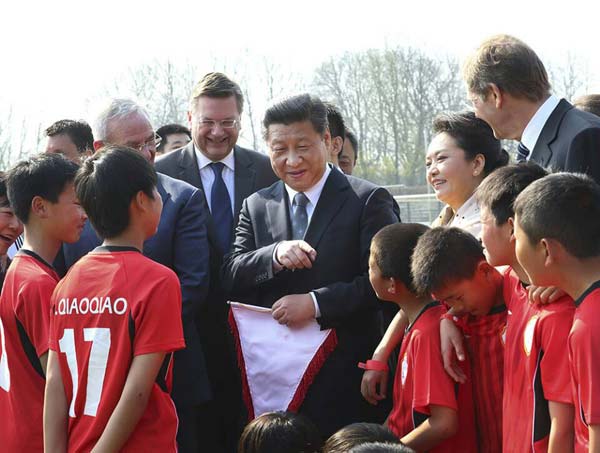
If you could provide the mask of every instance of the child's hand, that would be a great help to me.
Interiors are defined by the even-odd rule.
[[[366,370],[363,375],[361,386],[361,392],[364,398],[372,405],[377,405],[379,401],[386,398],[386,393],[388,377],[388,372],[384,371]]]
[[[448,319],[442,319],[440,323],[441,350],[444,367],[449,376],[457,382],[461,383],[465,383],[467,379],[465,374],[461,368],[459,362],[466,360],[463,342],[463,334],[454,322]]]
[[[556,287],[542,287],[533,285],[529,285],[527,289],[529,298],[529,303],[535,305],[546,305],[554,302],[565,295],[567,294],[562,290]]]

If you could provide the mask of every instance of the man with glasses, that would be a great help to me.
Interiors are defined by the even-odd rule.
[[[240,87],[221,72],[207,73],[197,84],[192,91],[188,116],[193,141],[183,148],[160,157],[156,163],[157,171],[187,182],[198,188],[203,189],[210,212],[208,223],[208,234],[211,247],[211,287],[208,302],[198,317],[213,395],[212,406],[202,419],[202,425],[208,428],[210,435],[202,438],[206,451],[235,452],[243,421],[239,419],[242,404],[238,370],[227,321],[228,310],[220,278],[220,268],[225,254],[229,252],[243,200],[253,193],[274,183],[277,179],[266,156],[260,153],[242,148],[236,144],[241,130],[241,118],[244,100]]]
[[[198,424],[198,414],[211,395],[199,330],[195,320],[202,305],[206,303],[209,286],[209,249],[207,237],[206,222],[208,212],[202,192],[189,184],[159,173],[157,189],[162,198],[163,208],[157,233],[144,243],[143,253],[148,257],[172,269],[180,279],[182,294],[182,319],[186,348],[175,353],[174,358],[172,395],[177,409],[179,424],[177,439],[180,452],[198,452],[205,432],[200,430]],[[94,124],[94,150],[108,144],[128,146],[136,150],[149,161],[153,162],[160,139],[153,129],[146,111],[134,102],[126,99],[113,99],[101,111]],[[88,222],[78,243],[63,246],[64,265],[67,269],[82,256],[101,244]]]

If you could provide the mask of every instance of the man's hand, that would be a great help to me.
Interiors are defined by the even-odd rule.
[[[303,322],[315,318],[315,309],[313,300],[310,294],[295,294],[285,296],[276,301],[272,307],[272,316],[278,323],[292,326]]]
[[[361,385],[361,392],[364,398],[372,405],[377,405],[379,401],[386,398],[386,393],[388,377],[388,371],[366,370],[363,375]]]
[[[545,305],[553,303],[566,294],[564,291],[556,287],[543,287],[532,285],[530,285],[527,287],[529,299],[529,303],[535,305]]]
[[[445,370],[451,378],[460,383],[466,383],[466,376],[458,362],[466,360],[463,342],[463,334],[453,321],[446,319],[442,319],[440,323],[441,351]]]
[[[316,258],[317,252],[306,242],[302,240],[295,240],[291,241],[284,241],[278,244],[275,254],[277,262],[283,266],[283,267],[291,270],[308,268],[307,269],[312,268],[312,264]]]

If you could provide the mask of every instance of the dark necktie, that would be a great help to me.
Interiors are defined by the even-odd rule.
[[[519,142],[517,149],[517,162],[522,162],[527,161],[527,158],[530,152],[530,150],[521,142]]]
[[[294,197],[291,220],[292,226],[292,239],[296,240],[303,239],[308,225],[308,217],[306,207],[309,201],[305,194],[299,191]]]
[[[216,232],[218,245],[224,254],[228,253],[231,245],[233,222],[233,217],[230,197],[224,181],[222,177],[222,173],[224,166],[223,162],[210,163],[210,165],[215,177],[211,191],[211,212],[214,223],[216,227]]]

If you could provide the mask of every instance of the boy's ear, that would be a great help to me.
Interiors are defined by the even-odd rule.
[[[476,270],[483,273],[483,275],[487,276],[493,267],[484,259],[478,262]]]
[[[30,208],[31,212],[36,216],[40,218],[48,218],[48,201],[40,196],[35,196],[32,200]]]
[[[387,291],[388,293],[393,294],[397,294],[397,291],[398,289],[396,280],[394,278],[390,277],[388,280]]]
[[[553,239],[547,238],[541,238],[540,243],[545,255],[544,263],[545,267],[550,267],[551,265],[563,262],[563,257],[565,253],[565,249],[561,243]]]

